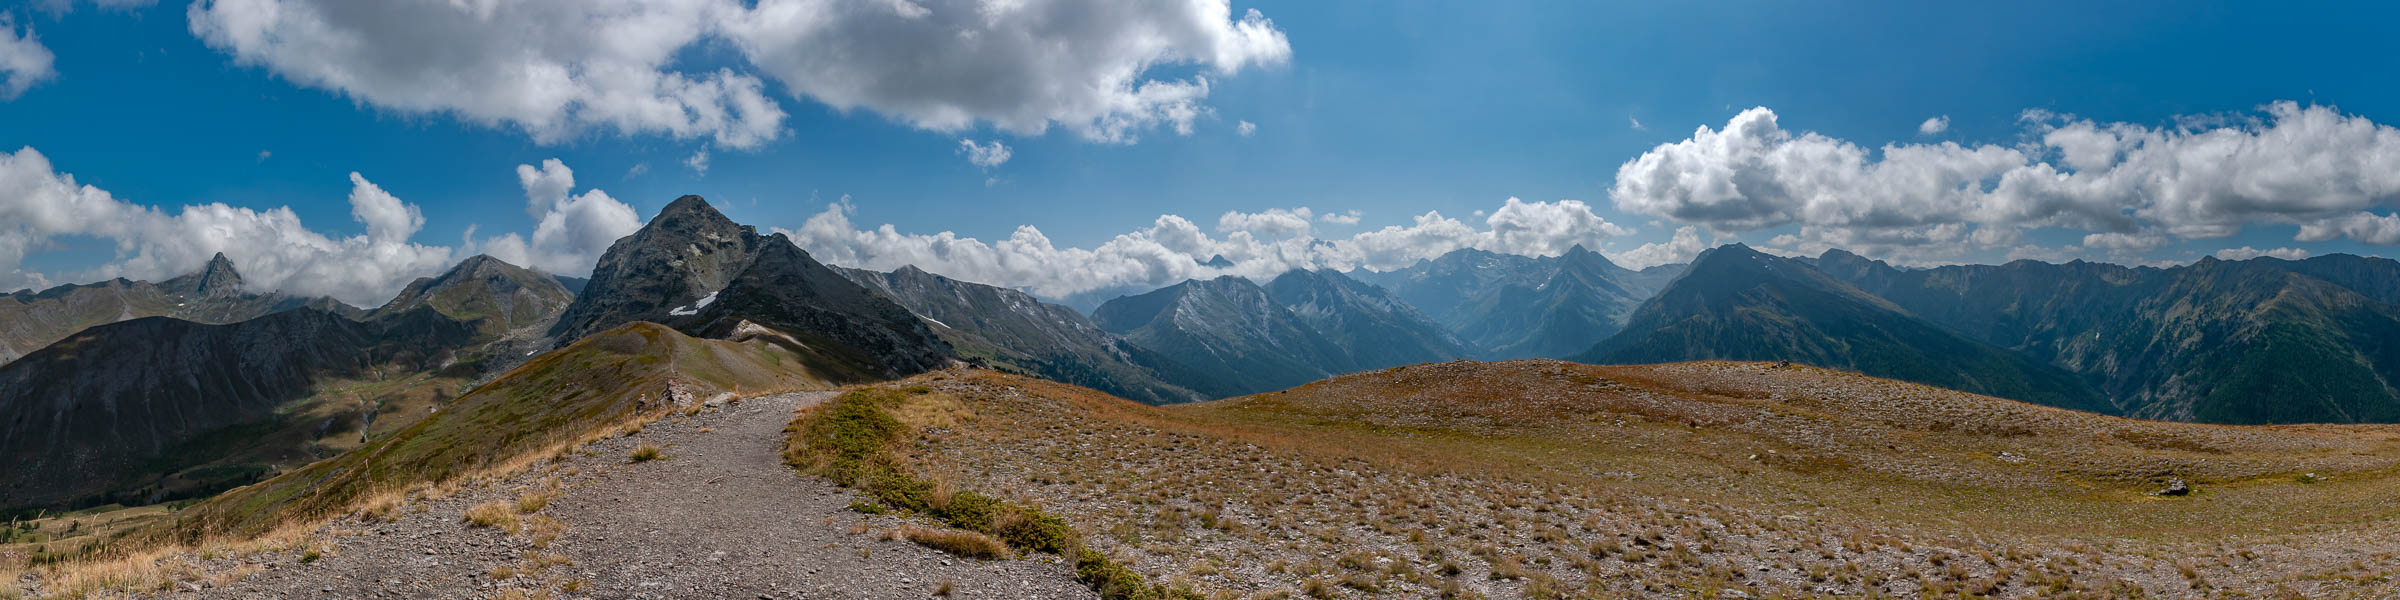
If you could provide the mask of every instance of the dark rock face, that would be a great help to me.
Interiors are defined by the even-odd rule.
[[[548,323],[573,300],[573,295],[555,278],[484,255],[478,255],[467,259],[438,277],[421,278],[411,283],[391,301],[368,315],[373,318],[399,314],[420,308],[430,308],[454,319],[473,322],[487,332],[504,332]]]
[[[1355,361],[1337,345],[1321,336],[1255,284],[1239,277],[1228,276],[1206,281],[1193,280],[1146,294],[1118,298],[1102,305],[1094,314],[1096,324],[1214,379],[1229,382],[1235,395],[1287,388],[1335,374],[1358,370]]]
[[[759,236],[753,228],[734,223],[695,195],[676,199],[640,231],[614,243],[598,262],[590,280],[549,331],[561,347],[587,335],[639,320],[665,324],[694,335],[732,338],[754,335],[753,327],[766,327],[805,346],[793,349],[818,360],[810,366],[828,377],[849,380],[893,378],[934,369],[952,356],[950,349],[925,325],[893,300],[872,293],[813,259],[783,236]]]
[[[1286,272],[1264,286],[1269,296],[1316,332],[1344,351],[1361,370],[1460,359],[1470,354],[1466,344],[1430,318],[1381,287],[1369,285],[1332,270]]]
[[[328,377],[355,377],[377,367],[430,368],[475,337],[474,328],[425,309],[365,323],[319,310],[295,309],[233,324],[212,325],[161,317],[148,317],[91,328],[0,368],[0,461],[12,467],[0,470],[0,510],[116,500],[131,503],[155,500],[154,494],[179,492],[150,487],[149,480],[191,457],[171,456],[202,437],[238,435],[242,427],[275,420],[286,403],[315,394],[318,382]],[[203,486],[246,482],[233,479],[217,483],[200,476],[190,483]]]
[[[2098,391],[2075,375],[2008,350],[1962,336],[1830,276],[1802,261],[1770,256],[1737,244],[1706,251],[1685,273],[1634,312],[1623,331],[1576,357],[1578,361],[1617,364],[1712,360],[1790,361],[1817,366],[1857,370],[1865,374],[2074,409],[2108,413],[2110,407]]]
[[[869,289],[894,299],[932,324],[933,330],[963,356],[1000,368],[1093,388],[1138,402],[1161,404],[1206,400],[1213,396],[1196,390],[1220,390],[1224,385],[1100,328],[1088,318],[1066,306],[1044,303],[1023,292],[942,277],[911,266],[887,273],[855,269],[836,270]]]

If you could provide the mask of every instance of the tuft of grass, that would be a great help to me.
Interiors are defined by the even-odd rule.
[[[553,485],[548,485],[536,488],[520,494],[516,502],[517,509],[520,513],[531,514],[539,511],[546,507],[549,502],[561,495],[560,491],[553,480]]]
[[[939,529],[908,527],[900,530],[900,535],[917,544],[965,557],[987,560],[995,560],[1007,558],[1011,555],[1008,548],[1002,541],[985,534],[959,529]]]
[[[506,501],[494,500],[475,505],[463,513],[464,520],[473,526],[494,528],[514,534],[518,529],[520,524],[516,508]]]
[[[643,443],[634,449],[629,456],[631,462],[638,463],[658,460],[664,457],[662,449],[658,446],[648,443]]]

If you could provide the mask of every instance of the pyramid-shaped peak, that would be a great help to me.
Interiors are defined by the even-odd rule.
[[[194,290],[203,294],[232,294],[240,292],[243,282],[242,277],[236,268],[224,253],[218,251],[201,270]]]
[[[1617,267],[1615,263],[1602,254],[1592,250],[1579,243],[1572,246],[1560,256],[1560,260],[1572,263],[1590,264],[1611,267]]]

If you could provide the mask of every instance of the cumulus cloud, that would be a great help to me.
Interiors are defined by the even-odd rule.
[[[1230,210],[1219,217],[1217,230],[1226,233],[1246,233],[1273,238],[1288,238],[1309,234],[1314,213],[1307,206],[1290,209],[1277,208],[1255,213],[1244,213]]]
[[[558,0],[419,2],[356,2],[344,0],[203,0],[190,5],[187,15],[191,32],[209,46],[233,56],[238,64],[262,67],[297,84],[335,91],[365,104],[405,113],[443,113],[485,125],[520,129],[540,143],[554,143],[593,129],[707,140],[726,147],[750,148],[780,136],[785,115],[758,77],[725,69],[687,72],[672,69],[678,55],[741,9],[726,1],[616,0]]]
[[[2313,253],[2304,249],[2285,247],[2281,247],[2268,250],[2261,250],[2248,246],[2220,250],[2213,255],[2220,259],[2238,261],[2261,257],[2269,257],[2287,260],[2300,260],[2310,257]]]
[[[78,184],[71,174],[56,171],[47,157],[30,147],[0,155],[0,287],[46,285],[56,281],[86,281],[115,277],[158,280],[190,272],[215,253],[225,252],[255,291],[279,290],[300,295],[328,295],[354,305],[378,306],[413,278],[436,273],[455,262],[451,249],[409,242],[425,223],[420,211],[357,173],[350,174],[353,187],[349,197],[353,217],[365,227],[365,234],[337,238],[308,229],[288,206],[260,211],[217,203],[183,206],[175,213],[122,201],[101,188]],[[115,247],[115,259],[88,271],[58,276],[23,270],[23,260],[62,236],[85,236],[110,241]]]
[[[1121,234],[1091,248],[1059,248],[1034,225],[1019,226],[1005,240],[987,241],[946,232],[931,234],[904,233],[889,224],[868,228],[853,223],[854,207],[846,197],[810,218],[796,230],[782,230],[821,261],[884,271],[910,265],[959,279],[1016,288],[1054,299],[1144,291],[1188,279],[1232,274],[1262,281],[1295,268],[1371,269],[1391,270],[1467,247],[1512,254],[1556,255],[1579,243],[1597,249],[1603,241],[1629,231],[1592,213],[1589,206],[1577,201],[1527,202],[1510,197],[1479,226],[1434,212],[1419,215],[1406,225],[1391,225],[1341,238],[1315,237],[1311,222],[1323,219],[1307,207],[1224,213],[1212,233],[1178,215],[1161,215],[1143,229]],[[1200,263],[1220,255],[1234,264],[1226,268],[1206,267]]]
[[[561,160],[547,159],[540,166],[520,165],[515,169],[527,200],[527,211],[538,219],[530,241],[512,232],[481,242],[481,251],[507,262],[556,274],[583,276],[590,272],[600,255],[617,240],[638,230],[644,222],[635,210],[598,189],[590,189],[579,195],[570,196],[574,183],[573,173]]]
[[[970,163],[980,168],[987,169],[996,167],[1008,161],[1012,155],[1012,151],[998,140],[993,140],[986,144],[980,144],[971,139],[961,139],[959,151],[967,156]]]
[[[1701,240],[1695,226],[1684,226],[1677,229],[1669,240],[1644,244],[1632,250],[1612,255],[1611,260],[1624,267],[1637,270],[1660,265],[1688,263],[1708,247]]]
[[[1240,136],[1245,137],[1249,137],[1255,134],[1257,128],[1256,124],[1245,120],[1237,122],[1237,131]]]
[[[705,150],[699,150],[683,161],[685,165],[693,171],[696,175],[705,177],[710,166],[710,154]]]
[[[11,13],[0,12],[0,101],[14,100],[33,87],[56,77],[53,53],[41,43],[29,25],[20,31]]]
[[[1942,133],[1949,129],[1950,121],[1949,116],[1943,115],[1927,119],[1920,124],[1918,130],[1921,135],[1933,135]]]
[[[845,110],[863,108],[925,130],[957,131],[983,122],[1020,135],[1039,135],[1055,124],[1093,141],[1131,143],[1142,131],[1162,126],[1186,135],[1209,110],[1202,102],[1210,91],[1210,76],[1231,76],[1247,68],[1286,64],[1292,51],[1284,33],[1256,9],[1235,17],[1227,0],[1020,0],[1016,1],[930,0],[911,2],[763,0],[726,20],[725,30],[750,61],[796,94]],[[1184,78],[1153,77],[1160,66],[1193,65],[1206,70]]]
[[[1319,216],[1318,220],[1326,223],[1340,225],[1355,225],[1362,219],[1362,212],[1354,209],[1335,213],[1326,213]]]
[[[440,113],[481,124],[522,130],[539,143],[555,143],[592,130],[707,140],[722,147],[751,148],[781,137],[787,114],[763,83],[771,77],[789,94],[844,110],[863,109],[924,130],[959,131],[984,123],[1018,134],[1037,135],[1056,124],[1094,141],[1128,143],[1156,127],[1186,134],[1206,115],[1211,79],[1288,62],[1291,50],[1284,33],[1257,10],[1234,16],[1227,0],[758,0],[572,0],[359,2],[348,0],[200,0],[187,9],[191,32],[211,47],[304,86],[331,90],[371,106],[406,113]],[[732,47],[737,65],[694,68],[678,57],[713,43]],[[1159,72],[1197,69],[1179,78]]]
[[[2327,107],[2277,102],[2253,114],[2178,119],[2176,126],[2100,123],[2038,110],[2021,115],[2029,141],[2021,145],[1891,144],[1874,150],[1821,134],[1785,130],[1774,111],[1761,107],[1740,112],[1722,130],[1701,126],[1689,138],[1655,147],[1619,167],[1610,195],[1620,209],[1728,232],[1790,227],[1787,241],[1804,248],[1849,247],[1867,254],[1933,256],[2016,244],[2025,228],[2056,227],[2090,233],[2080,250],[2142,253],[2175,240],[2226,237],[2251,224],[2297,225],[2301,242],[2346,237],[2367,243],[2400,244],[2400,143],[2400,130]]]

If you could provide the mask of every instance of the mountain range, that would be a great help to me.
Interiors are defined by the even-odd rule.
[[[364,312],[331,299],[288,296],[278,293],[257,294],[246,291],[243,279],[230,260],[218,252],[199,271],[157,283],[119,278],[90,284],[66,285],[40,291],[22,290],[0,297],[0,364],[4,364],[75,333],[94,326],[146,317],[161,316],[202,323],[232,323],[279,311],[308,307],[354,317]]]
[[[1232,394],[1228,384],[1187,369],[1179,363],[1100,328],[1091,319],[1065,306],[1044,303],[1021,291],[961,281],[937,275],[909,266],[888,273],[855,269],[840,269],[843,274],[861,285],[896,300],[929,323],[937,334],[962,356],[991,366],[1101,390],[1117,396],[1154,405],[1204,400]]]
[[[1860,371],[1865,374],[2062,407],[2107,413],[2109,407],[2095,388],[2073,374],[2030,357],[1964,336],[1911,314],[1888,301],[1866,293],[1799,260],[1768,255],[1739,244],[1707,250],[1660,293],[1637,308],[1622,331],[1575,357],[1574,361],[1609,364],[1641,364],[1705,360],[1784,361]]]
[[[2400,414],[2400,261],[2332,254],[2295,262],[2267,257],[2235,262],[2209,258],[2171,268],[2135,268],[2079,261],[2063,264],[2017,261],[2002,265],[1968,265],[1906,270],[1837,250],[1827,252],[1815,261],[1824,270],[1934,323],[2082,375],[2111,399],[2106,412],[2146,418],[2223,423],[2396,422]]]
[[[587,279],[555,277],[480,255],[410,284],[383,306],[364,311],[327,299],[250,292],[226,256],[166,282],[115,280],[0,296],[0,456],[15,464],[0,509],[176,498],[241,484],[405,426],[500,373],[597,333],[649,321],[689,337],[775,348],[766,356],[812,382],[849,383],[896,379],[961,361],[1086,386],[1150,404],[1178,403],[1279,390],[1349,372],[1462,359],[1546,357],[1601,363],[1646,363],[1717,359],[1788,361],[2105,414],[2213,423],[2400,422],[2400,261],[2352,256],[2200,262],[2160,269],[2079,262],[1901,268],[1835,249],[1813,258],[1776,256],[1737,244],[1705,251],[1690,264],[1627,269],[1580,245],[1550,258],[1461,250],[1392,271],[1292,270],[1263,282],[1225,275],[1103,301],[1087,315],[1016,290],[959,280],[908,267],[884,273],[824,265],[786,238],[733,222],[697,196],[684,196],[605,252]]]

